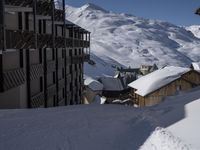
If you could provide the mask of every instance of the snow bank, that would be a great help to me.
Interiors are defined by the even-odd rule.
[[[140,150],[191,150],[191,148],[187,145],[183,143],[180,139],[176,137],[170,132],[165,129],[161,128],[156,128],[156,129],[152,134],[146,141],[143,146],[140,147]]]
[[[182,75],[190,70],[189,68],[185,68],[179,67],[169,66],[171,67],[166,67],[162,69],[160,69],[147,75],[142,77],[135,81],[129,84],[129,86],[137,90],[136,92],[138,95],[145,96],[154,91],[175,80],[178,79]]]
[[[119,105],[88,105],[72,106],[44,109],[4,110],[0,110],[0,149],[3,150],[80,150],[161,150],[192,150],[192,148],[200,149],[200,136],[199,132],[200,118],[200,89],[196,88],[189,92],[174,96],[170,96],[166,101],[157,106],[139,109],[132,107],[127,107]],[[191,146],[184,144],[185,143],[191,144]]]

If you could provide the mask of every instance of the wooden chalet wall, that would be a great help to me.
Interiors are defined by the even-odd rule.
[[[87,31],[76,25],[71,23],[67,24],[65,20],[65,0],[61,0],[63,5],[62,9],[56,9],[55,7],[54,0],[1,0],[0,5],[0,76],[0,108],[29,108],[48,107],[69,105],[82,103],[83,87],[83,63],[89,59],[90,51],[90,33]]]
[[[160,103],[166,96],[170,96],[175,94],[180,91],[186,91],[191,89],[195,87],[200,85],[200,74],[197,72],[192,70],[185,74],[181,76],[182,77],[172,82],[157,90],[151,93],[144,97],[139,95],[134,92],[137,90],[133,89],[132,88],[131,96],[135,104],[139,105],[141,107],[147,106],[151,106]]]

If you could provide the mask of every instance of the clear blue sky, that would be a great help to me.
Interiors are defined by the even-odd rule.
[[[142,17],[147,18],[164,20],[178,25],[186,26],[194,24],[200,24],[200,16],[195,15],[194,12],[200,5],[200,0],[66,0],[66,4],[78,7],[83,5],[87,3],[93,3],[106,9],[114,12],[123,13],[133,14],[133,15]]]

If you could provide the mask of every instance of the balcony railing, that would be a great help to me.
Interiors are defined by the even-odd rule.
[[[32,98],[31,96],[31,108],[45,107],[44,106],[44,93],[38,93],[38,94],[33,96]]]
[[[50,16],[52,15],[52,9],[53,11],[52,7],[51,0],[37,0],[37,7],[36,5],[37,10],[36,11],[37,15]],[[5,0],[5,4],[8,5],[23,7],[31,7],[32,9],[33,5],[33,0]],[[55,20],[58,21],[62,21],[63,19],[63,17],[64,11],[60,9],[56,9],[55,7],[54,11],[55,9],[54,15],[55,13]]]
[[[11,30],[6,30],[6,48],[9,49],[26,49],[35,48],[35,36],[33,31],[29,31]],[[53,42],[53,38],[51,34],[37,34],[37,47],[40,48],[52,48]],[[89,41],[85,41],[78,39],[66,38],[66,46],[69,48],[74,47],[78,47],[87,48],[90,46],[90,42]],[[55,48],[64,48],[65,46],[64,41],[65,43],[65,41],[64,37],[60,36],[56,36],[58,37],[55,37]],[[2,41],[3,36],[0,36],[0,41]],[[2,47],[3,42],[0,42],[0,47]],[[0,30],[0,35],[2,35],[1,31]]]
[[[25,7],[30,6],[31,7],[33,3],[33,0],[5,0],[5,4],[8,5],[18,6]]]
[[[24,84],[25,80],[25,74],[23,69],[21,68],[16,69],[3,72],[4,82],[2,83],[0,83],[1,85],[3,84],[3,88],[4,90],[8,90],[19,86],[22,84]]]

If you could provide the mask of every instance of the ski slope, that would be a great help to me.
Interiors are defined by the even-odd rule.
[[[114,60],[122,65],[127,66],[137,67],[143,64],[153,65],[154,63],[161,67],[168,65],[179,66],[185,67],[190,65],[192,61],[200,61],[200,53],[199,49],[200,45],[200,39],[194,36],[191,32],[186,30],[184,27],[180,27],[167,22],[159,21],[160,20],[145,19],[138,17],[122,13],[121,14],[117,13],[111,12],[93,4],[86,4],[79,8],[66,5],[66,18],[71,21],[85,28],[91,32],[91,47],[92,53],[106,62],[109,63],[108,60]]]

